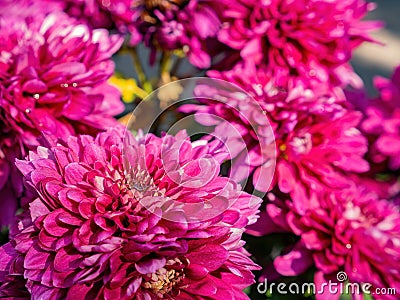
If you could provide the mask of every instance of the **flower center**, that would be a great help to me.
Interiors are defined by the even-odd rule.
[[[163,299],[164,295],[170,293],[177,284],[181,282],[184,277],[184,273],[183,270],[185,265],[183,263],[180,259],[176,258],[177,259],[167,261],[166,265],[155,272],[156,273],[148,274],[144,277],[144,281],[142,284],[143,287],[150,290],[160,298]]]
[[[176,5],[179,6],[188,1],[186,0],[143,0],[143,4],[145,5],[146,9],[150,10],[154,9],[159,8],[163,10],[171,9],[172,5]]]
[[[299,137],[294,137],[290,143],[290,145],[292,149],[293,152],[297,154],[306,154],[310,151],[312,147],[312,143],[311,136],[309,133],[307,133],[303,136]]]
[[[164,194],[159,189],[148,172],[138,167],[137,171],[132,169],[126,175],[127,181],[130,188],[133,192],[136,197],[141,198],[148,196],[161,196]]]

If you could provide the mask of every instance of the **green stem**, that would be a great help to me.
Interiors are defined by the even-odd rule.
[[[163,52],[161,59],[161,64],[160,66],[162,83],[165,84],[171,82],[171,72],[170,74],[172,64],[171,55],[171,53],[169,52]]]
[[[135,69],[138,76],[138,80],[141,87],[143,88],[145,84],[146,80],[146,75],[142,66],[141,60],[140,59],[136,48],[132,48],[130,52],[132,57]]]

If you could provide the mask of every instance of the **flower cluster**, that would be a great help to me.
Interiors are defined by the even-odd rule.
[[[78,1],[61,1],[63,10],[72,16],[85,22],[95,28],[101,27],[106,28],[116,28],[122,33],[130,33],[130,45],[136,45],[142,42],[153,50],[154,55],[158,49],[165,51],[179,50],[184,52],[193,65],[200,68],[206,68],[210,66],[211,62],[210,52],[212,47],[207,46],[211,37],[215,40],[221,25],[219,13],[220,5],[214,1],[202,0],[151,1],[147,0],[137,1],[127,0],[107,1],[93,0],[95,1],[82,0]]]
[[[254,282],[251,270],[257,268],[243,248],[241,237],[245,226],[256,222],[256,213],[261,200],[241,191],[238,185],[227,178],[218,176],[220,162],[228,155],[220,147],[218,142],[206,144],[191,143],[183,131],[176,136],[165,135],[161,138],[150,135],[137,139],[129,135],[124,136],[123,129],[116,128],[100,134],[95,138],[83,135],[69,139],[50,148],[38,147],[37,152],[30,152],[27,161],[18,161],[17,165],[29,184],[37,191],[38,195],[30,205],[28,217],[20,223],[20,233],[1,249],[2,270],[0,296],[16,297],[22,293],[36,299],[74,299],[78,297],[109,299],[219,299],[223,296],[230,299],[244,299],[242,289]],[[222,212],[207,217],[207,208],[211,203],[225,207]],[[202,222],[190,219],[203,209]]]
[[[217,2],[208,0],[179,0],[175,1],[144,1],[135,8],[134,17],[134,26],[135,30],[132,34],[132,40],[131,42],[135,44],[142,41],[148,46],[154,49],[154,47],[169,51],[179,49],[185,52],[190,62],[195,66],[201,68],[208,68],[211,63],[211,58],[209,54],[211,48],[206,46],[208,39],[213,38],[215,39],[221,23],[218,15],[219,5]]]
[[[335,188],[349,186],[346,182],[349,171],[359,173],[368,171],[369,167],[363,156],[367,151],[367,141],[357,128],[362,117],[360,113],[346,109],[346,99],[340,100],[338,95],[332,94],[322,94],[317,99],[313,92],[309,93],[300,86],[293,89],[289,92],[274,89],[267,71],[261,68],[256,70],[250,66],[238,67],[230,71],[222,72],[210,72],[214,77],[232,82],[243,88],[246,93],[237,93],[223,94],[219,91],[213,91],[219,98],[224,100],[212,105],[188,105],[182,108],[183,111],[194,111],[216,115],[229,122],[243,136],[250,158],[242,160],[238,165],[246,165],[249,169],[254,171],[253,181],[256,188],[265,192],[270,188],[269,181],[261,179],[273,172],[269,159],[276,155],[267,146],[273,144],[266,142],[260,143],[260,137],[269,137],[267,133],[271,131],[270,125],[275,136],[277,168],[275,177],[281,191],[288,193],[295,193],[305,201],[316,192],[331,187]],[[235,178],[241,180],[248,174],[235,171]],[[215,131],[226,131],[225,126],[217,122]],[[198,118],[203,125],[211,125],[207,119]],[[254,74],[253,77],[244,77],[243,74]],[[201,91],[197,96],[204,97],[205,92]],[[243,113],[246,117],[237,117]],[[253,133],[256,127],[258,134]],[[258,105],[250,104],[255,101]]]
[[[121,33],[134,32],[135,28],[132,23],[134,19],[136,2],[140,2],[142,1],[124,0],[114,0],[110,1],[98,0],[53,0],[50,2],[58,2],[61,10],[62,10],[72,17],[73,17],[93,28],[99,28],[116,29]],[[46,0],[42,5],[48,2]]]
[[[274,262],[277,272],[287,276],[299,275],[312,265],[316,265],[315,282],[322,283],[334,278],[339,271],[344,271],[348,276],[349,281],[361,283],[368,282],[375,288],[395,288],[398,294],[400,287],[400,274],[398,268],[400,261],[400,254],[398,246],[400,239],[400,219],[399,208],[387,200],[378,198],[377,194],[354,187],[351,191],[320,194],[318,200],[310,203],[301,209],[297,208],[294,201],[282,200],[274,197],[272,202],[267,205],[267,212],[261,222],[274,225],[267,229],[270,232],[278,232],[287,231],[299,237],[298,241],[288,253],[277,257]],[[263,275],[268,277],[268,273]]]
[[[85,23],[94,28],[111,28],[115,27],[115,22],[113,19],[114,15],[107,8],[113,3],[118,2],[118,4],[125,2],[123,1],[105,1],[91,0],[93,1],[82,0],[72,1],[68,0],[66,1],[52,1],[55,2],[59,2],[60,10],[64,11],[69,15]],[[124,7],[123,11],[128,11],[130,7]],[[125,1],[127,4],[129,3]]]
[[[344,103],[346,101],[345,96],[340,88],[329,89],[320,85],[313,87],[310,86],[300,78],[294,80],[290,80],[285,76],[275,78],[270,69],[264,65],[256,67],[254,63],[239,63],[231,70],[221,72],[213,70],[206,73],[212,78],[224,80],[236,85],[241,88],[258,102],[258,103],[267,114],[277,139],[289,133],[306,117],[305,114],[319,116],[319,118],[328,117],[332,117],[343,113]],[[207,109],[218,111],[213,106]]]
[[[380,26],[377,22],[360,20],[375,6],[363,0],[347,0],[338,2],[327,0],[300,0],[296,1],[286,0],[278,0],[260,1],[256,0],[236,1],[224,0],[225,9],[223,10],[224,24],[218,35],[220,41],[235,49],[239,50],[243,60],[267,65],[275,80],[279,81],[281,77],[298,77],[312,84],[323,84],[337,86],[344,86],[348,84],[361,82],[348,64],[352,51],[364,41],[372,41],[367,32]]]
[[[214,134],[226,133],[231,148],[236,150],[235,164],[231,171],[235,179],[242,180],[249,174],[240,170],[251,170],[253,187],[261,192],[269,192],[265,200],[267,207],[265,217],[247,231],[257,236],[285,231],[301,238],[291,253],[275,258],[274,267],[279,275],[290,276],[300,275],[314,265],[317,269],[315,281],[327,280],[339,271],[345,270],[351,282],[370,282],[375,287],[399,287],[399,254],[396,248],[400,234],[400,215],[397,202],[399,188],[393,171],[399,170],[398,159],[399,124],[398,120],[399,80],[399,68],[391,80],[376,78],[376,85],[380,92],[379,98],[368,101],[358,93],[349,93],[342,88],[350,84],[361,88],[360,80],[348,64],[352,51],[364,41],[371,41],[367,34],[368,30],[379,27],[376,22],[365,22],[360,19],[372,8],[371,4],[359,0],[338,2],[328,1],[249,1],[224,2],[227,8],[223,11],[225,21],[218,35],[219,40],[240,51],[241,59],[232,69],[222,64],[221,70],[207,71],[209,77],[230,82],[243,89],[243,93],[231,92],[204,88],[198,93],[199,103],[184,106],[181,110],[185,112],[196,112],[198,122],[206,126],[215,126]],[[392,172],[388,175],[388,168],[379,168],[386,181],[377,180],[377,170],[374,164],[388,162]],[[275,150],[263,140],[272,129],[275,137]],[[233,138],[232,131],[239,132],[247,147],[234,146],[238,139]],[[366,238],[375,246],[379,260],[370,251]],[[264,271],[265,276],[275,278],[270,265]],[[206,100],[212,92],[219,101],[213,102]],[[214,118],[200,117],[205,113],[218,117]],[[276,157],[276,170],[270,161]],[[229,132],[226,121],[235,129]]]
[[[375,42],[370,36],[371,31],[380,27],[380,22],[362,20],[376,6],[364,0],[69,0],[3,0],[0,6],[0,225],[11,225],[8,239],[0,249],[0,298],[39,299],[167,299],[190,300],[248,299],[245,289],[255,282],[253,271],[265,266],[260,280],[313,272],[316,283],[326,282],[343,270],[352,282],[368,282],[375,288],[393,288],[400,294],[400,185],[398,181],[400,160],[400,65],[391,79],[375,78],[379,96],[371,99],[361,90],[363,82],[349,64],[353,51],[364,42]],[[118,122],[115,117],[131,107],[140,108],[142,104],[163,109],[176,99],[185,96],[189,85],[194,99],[177,109],[178,101],[150,127],[161,136],[139,131],[134,137],[122,124],[130,117],[127,113]],[[162,133],[170,121],[188,122],[181,113],[194,113],[198,124],[215,127],[192,141],[184,130],[176,134]],[[292,243],[276,242],[260,256],[259,244],[244,242],[246,229],[248,234],[260,237],[275,233],[290,237]],[[153,92],[163,83],[194,76],[203,71],[208,78],[181,81],[169,86],[168,93]],[[136,124],[145,124],[149,116],[145,111],[134,115]],[[133,78],[126,78],[131,71],[123,64],[131,60],[135,69]],[[122,67],[115,74],[113,56],[117,53],[116,63]],[[264,200],[250,194],[254,190]]]

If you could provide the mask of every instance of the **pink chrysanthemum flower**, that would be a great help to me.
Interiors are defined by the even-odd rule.
[[[123,107],[118,90],[107,83],[107,79],[113,74],[114,64],[110,58],[121,45],[121,39],[116,36],[109,36],[105,30],[96,30],[92,31],[61,13],[56,13],[36,20],[20,18],[14,15],[0,17],[0,79],[0,130],[2,137],[0,144],[0,190],[7,188],[6,196],[0,203],[4,208],[2,216],[6,218],[2,224],[7,224],[14,213],[15,204],[7,205],[21,194],[22,187],[21,182],[16,178],[18,173],[13,168],[15,158],[21,158],[26,155],[25,151],[41,144],[44,140],[42,134],[45,134],[48,139],[63,138],[79,133],[93,134],[117,123],[113,116],[123,111]],[[7,184],[11,176],[12,182]]]
[[[365,114],[365,118],[361,124],[361,128],[367,135],[370,139],[372,146],[370,153],[371,158],[374,163],[388,162],[391,169],[395,170],[400,168],[400,67],[397,67],[393,75],[391,80],[380,77],[375,78],[375,85],[381,94],[378,98],[370,100],[363,97],[364,103],[360,103]]]
[[[353,50],[363,42],[372,40],[368,35],[369,31],[380,26],[377,22],[367,21],[360,21],[368,12],[373,9],[374,5],[363,0],[346,0],[342,1],[320,0],[269,0],[265,1],[255,0],[223,0],[224,7],[223,12],[225,22],[218,35],[220,41],[235,49],[239,50],[243,59],[253,61],[258,64],[263,63],[267,64],[273,73],[273,78],[288,77],[300,77],[308,81],[339,86],[355,83],[361,84],[360,80],[348,64]]]
[[[207,105],[188,105],[181,107],[182,111],[201,114],[197,121],[206,126],[216,125],[215,134],[221,132],[230,138],[231,132],[226,126],[226,122],[241,134],[243,142],[227,138],[230,148],[237,151],[230,151],[237,157],[232,172],[236,180],[242,180],[249,176],[247,170],[253,171],[253,182],[256,189],[264,192],[272,187],[270,179],[274,171],[271,159],[275,159],[275,154],[271,140],[275,137],[277,168],[275,175],[275,181],[283,192],[296,194],[306,201],[317,191],[330,187],[347,187],[347,172],[359,173],[368,171],[369,167],[363,156],[367,150],[367,141],[357,129],[362,114],[345,110],[345,100],[338,100],[336,95],[331,93],[317,95],[299,86],[287,91],[276,90],[270,83],[268,73],[263,69],[254,72],[250,80],[246,80],[246,75],[251,73],[252,68],[238,68],[231,71],[219,73],[211,72],[212,76],[228,80],[245,89],[246,93],[233,92],[222,94],[220,90],[215,90],[210,87],[204,89],[196,96],[219,99]],[[219,118],[203,117],[205,113]],[[243,152],[248,152],[248,157],[244,156]]]
[[[102,3],[110,5],[110,4],[116,2],[123,2],[121,1],[113,1],[83,0],[64,0],[55,2],[59,2],[63,9],[68,15],[86,23],[94,28],[111,28],[115,26],[114,21],[113,23],[112,15]]]
[[[305,114],[316,115],[321,117],[326,116],[334,116],[343,112],[345,104],[345,96],[341,88],[336,88],[328,89],[324,86],[319,85],[313,86],[309,86],[300,78],[289,78],[284,76],[274,79],[271,71],[265,66],[260,66],[256,67],[253,63],[239,63],[231,70],[221,72],[215,71],[206,72],[209,77],[227,81],[238,86],[255,99],[265,112],[274,129],[275,138],[279,139],[292,131]],[[224,108],[212,106],[208,108],[211,112],[217,112]],[[240,106],[240,101],[233,106]],[[222,102],[219,106],[223,106]],[[233,102],[237,99],[232,99]]]
[[[190,62],[195,66],[201,68],[206,68],[210,66],[211,60],[207,46],[207,40],[210,38],[215,38],[220,27],[219,10],[219,5],[216,1],[202,0],[151,1],[142,0],[135,4],[134,21],[131,27],[132,39],[132,43],[135,44],[143,40],[147,46],[164,50],[171,50],[182,49],[187,55]]]
[[[367,150],[367,139],[356,129],[362,117],[360,113],[351,111],[343,114],[342,116],[326,120],[319,120],[308,117],[283,139],[277,142],[277,147],[279,151],[276,174],[277,183],[280,191],[291,195],[296,201],[299,210],[305,209],[323,190],[348,188],[351,184],[348,174],[354,173],[361,173],[369,171],[369,164],[363,157]]]
[[[178,0],[170,1],[164,0],[160,1],[142,0],[137,1],[127,0],[104,1],[100,0],[76,0],[61,1],[57,0],[52,3],[54,10],[63,10],[69,15],[94,28],[116,28],[119,32],[130,35],[130,41],[133,46],[143,42],[153,50],[151,61],[153,61],[157,48],[164,51],[183,50],[192,64],[200,68],[206,68],[210,66],[212,52],[216,49],[215,45],[208,45],[211,40],[219,47],[223,46],[217,43],[216,35],[220,28],[221,23],[219,14],[221,10],[219,3],[208,0]],[[35,3],[34,8],[45,6],[48,1],[42,0]],[[30,0],[17,0],[22,3]]]
[[[98,0],[50,0],[54,2],[58,2],[62,10],[70,16],[75,18],[93,28],[101,28],[116,29],[125,34],[129,29],[134,30],[133,26],[130,24],[133,20],[135,10],[134,8],[136,0],[114,0],[110,1]],[[41,0],[45,3],[49,1],[46,0]]]
[[[274,266],[279,273],[286,276],[292,276],[299,275],[313,265],[318,269],[315,275],[315,284],[320,287],[322,283],[331,280],[335,280],[338,272],[343,271],[347,274],[349,281],[353,283],[369,283],[373,286],[369,291],[374,292],[376,288],[395,288],[398,294],[400,290],[400,247],[400,209],[388,201],[378,198],[375,193],[367,192],[353,187],[352,192],[321,193],[317,201],[303,211],[299,211],[293,201],[282,201],[272,197],[273,201],[267,204],[267,212],[259,222],[269,224],[269,232],[276,230],[280,232],[285,231],[293,233],[300,238],[291,251],[275,259]],[[376,295],[377,299],[397,299],[397,296],[382,296]],[[329,294],[329,299],[339,299],[340,293]],[[319,299],[327,299],[325,295],[319,295]]]
[[[252,95],[236,87],[230,83],[224,81],[216,80],[214,86],[210,84],[211,80],[203,84],[199,84],[194,91],[195,96],[198,97],[200,104],[186,104],[178,108],[183,112],[189,113],[195,112],[196,121],[205,126],[215,126],[213,133],[210,137],[217,136],[224,140],[225,144],[229,149],[230,157],[233,161],[230,172],[232,177],[238,181],[246,180],[254,170],[262,165],[268,166],[268,177],[254,183],[258,189],[263,190],[258,186],[261,185],[268,189],[274,171],[275,163],[275,154],[274,131],[276,124],[268,122],[268,114],[264,105],[253,98]],[[274,99],[282,98],[278,94]]]
[[[254,223],[261,200],[241,191],[238,185],[229,179],[218,175],[220,164],[227,156],[218,143],[191,142],[183,131],[175,137],[167,134],[160,138],[151,135],[137,140],[128,134],[123,139],[122,129],[112,129],[93,138],[89,136],[70,137],[66,143],[58,144],[50,149],[39,146],[36,153],[31,152],[27,161],[18,161],[17,165],[29,184],[39,193],[28,209],[31,217],[22,221],[20,231],[11,242],[1,248],[2,287],[0,294],[13,296],[22,292],[18,287],[24,287],[23,291],[34,299],[74,299],[78,298],[107,299],[248,299],[241,290],[253,283],[252,270],[257,268],[243,248],[242,234],[246,225]],[[220,213],[207,215],[214,206]]]

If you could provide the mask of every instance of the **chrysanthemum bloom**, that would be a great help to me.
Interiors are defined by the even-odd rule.
[[[264,65],[255,67],[254,63],[249,62],[247,63],[239,63],[231,70],[219,72],[217,71],[211,71],[207,72],[208,77],[224,80],[239,87],[255,99],[265,112],[267,116],[274,128],[275,137],[278,139],[292,131],[305,114],[321,116],[319,117],[333,116],[343,113],[346,99],[341,88],[328,88],[322,85],[311,86],[300,78],[293,78],[282,76],[274,79],[273,74],[269,68]],[[240,98],[230,100],[234,106],[240,105]],[[208,110],[216,112],[222,109],[211,106]]]
[[[400,209],[388,201],[379,198],[373,193],[357,190],[355,186],[351,191],[341,191],[334,193],[321,193],[316,202],[310,204],[303,211],[299,211],[291,200],[282,201],[275,198],[267,207],[267,215],[259,221],[269,224],[269,233],[275,230],[279,232],[286,231],[292,233],[299,237],[299,240],[290,252],[277,257],[274,262],[274,266],[279,273],[286,276],[292,276],[299,275],[312,266],[316,266],[315,282],[317,287],[331,279],[335,281],[337,273],[341,271],[346,272],[349,282],[356,283],[369,283],[373,286],[369,291],[374,292],[376,288],[395,288],[398,294],[400,290],[400,253],[399,249],[400,241]],[[329,299],[339,299],[340,293],[336,293],[336,295],[330,294]],[[388,299],[397,299],[397,296],[387,296]],[[319,295],[320,299],[328,299],[325,295]],[[271,224],[275,224],[275,229],[272,228]],[[380,295],[376,295],[378,300]]]
[[[63,9],[70,15],[95,27],[117,28],[123,34],[129,33],[131,45],[136,45],[143,42],[153,50],[152,61],[158,49],[165,51],[182,50],[186,53],[190,62],[195,66],[201,68],[209,67],[211,62],[210,54],[216,47],[207,45],[210,39],[217,41],[216,36],[221,24],[220,19],[220,5],[214,1],[206,0],[179,0],[169,1],[165,0],[159,1],[141,0],[137,1],[127,0],[106,1],[96,0],[84,0],[72,1],[60,1],[63,5]]]
[[[206,68],[210,66],[211,60],[207,46],[207,40],[211,38],[215,38],[220,27],[219,10],[219,5],[217,2],[208,0],[178,0],[176,1],[137,1],[140,3],[135,6],[134,21],[131,27],[132,39],[133,45],[143,40],[146,45],[152,48],[159,48],[163,50],[172,50],[181,49],[186,53],[190,62],[195,66],[201,68]]]
[[[364,103],[360,103],[365,114],[365,118],[361,125],[361,129],[369,136],[372,146],[370,153],[371,158],[374,163],[388,162],[391,169],[395,170],[400,168],[400,66],[395,71],[391,80],[380,77],[375,78],[374,82],[376,87],[380,92],[380,96],[375,99],[368,99],[363,97]]]
[[[281,190],[286,193],[299,193],[306,202],[315,191],[331,187],[342,187],[347,186],[346,172],[360,173],[368,170],[368,163],[362,159],[367,150],[367,141],[356,128],[361,120],[361,113],[348,111],[344,108],[345,100],[339,100],[335,94],[328,92],[317,96],[321,91],[308,92],[300,86],[288,91],[281,91],[274,88],[270,81],[270,76],[263,68],[253,72],[254,76],[247,80],[246,75],[251,73],[249,68],[239,68],[231,71],[219,73],[214,72],[210,74],[237,84],[249,92],[224,94],[211,88],[204,89],[212,98],[220,100],[206,105],[188,105],[181,110],[194,111],[200,114],[206,113],[220,117],[234,127],[240,132],[246,145],[245,149],[249,154],[249,158],[240,160],[243,156],[241,152],[237,153],[237,168],[233,170],[236,180],[243,180],[248,174],[240,170],[254,170],[253,181],[256,188],[262,191],[266,191],[270,188],[271,164],[266,158],[274,157],[274,151],[264,145],[273,145],[262,141],[259,137],[268,137],[271,127],[275,136],[277,167],[275,178]],[[224,124],[212,123],[208,119],[202,117],[197,120],[204,125],[217,125],[216,132],[223,132],[229,136]],[[251,105],[251,97],[257,100],[258,105]],[[247,118],[239,117],[243,113]],[[257,129],[258,136],[254,135]]]
[[[255,222],[257,210],[261,200],[241,191],[238,185],[229,179],[218,175],[220,163],[228,156],[217,143],[191,143],[183,131],[175,137],[169,135],[159,138],[151,135],[137,140],[131,136],[123,137],[122,130],[112,129],[93,138],[89,136],[70,137],[67,142],[50,148],[38,147],[37,153],[31,152],[27,161],[19,161],[17,165],[30,185],[36,189],[38,196],[30,205],[31,222],[25,219],[21,225],[21,231],[12,241],[1,248],[1,295],[12,295],[23,292],[31,295],[32,299],[74,299],[78,298],[109,299],[248,299],[241,290],[253,283],[252,270],[258,267],[248,258],[241,236],[245,226]],[[210,218],[206,216],[217,203],[223,210]],[[16,290],[17,286],[25,286],[24,291]],[[195,218],[202,218],[202,222],[194,222]]]
[[[261,165],[268,165],[268,171],[269,179],[265,178],[255,185],[269,186],[274,171],[275,163],[275,158],[274,127],[276,124],[268,122],[268,114],[263,103],[259,103],[252,95],[226,81],[218,80],[208,80],[203,84],[199,84],[193,92],[201,104],[186,104],[180,107],[181,112],[191,113],[195,112],[196,121],[205,126],[215,126],[214,130],[211,136],[216,136],[223,140],[230,151],[230,157],[233,161],[230,172],[232,177],[237,181],[241,181],[247,179],[253,171]],[[281,97],[278,94],[276,98]]]
[[[127,33],[128,29],[133,25],[130,24],[133,20],[135,10],[134,6],[136,1],[130,0],[114,0],[110,1],[96,0],[56,0],[59,4],[62,10],[70,16],[75,18],[93,28],[100,28],[117,29],[122,33]],[[49,0],[41,0],[47,2]]]
[[[305,120],[283,139],[277,142],[279,153],[277,164],[276,180],[280,191],[289,194],[297,199],[296,204],[298,209],[301,210],[324,190],[349,188],[352,183],[349,177],[350,173],[361,173],[369,171],[369,164],[363,157],[367,150],[367,140],[357,128],[362,116],[357,112],[348,111],[341,116],[333,119],[321,120],[310,118]]]
[[[156,54],[156,50],[170,51],[175,50],[183,50],[192,64],[200,68],[206,68],[210,66],[211,56],[215,49],[215,45],[208,45],[210,41],[217,42],[216,36],[221,24],[220,17],[220,6],[217,2],[208,0],[179,0],[169,1],[165,0],[159,1],[142,0],[138,1],[126,0],[107,1],[95,0],[84,0],[72,1],[61,1],[63,10],[72,16],[86,23],[95,28],[99,27],[114,28],[125,34],[129,33],[131,44],[136,45],[142,42],[152,49],[152,62]]]
[[[258,64],[263,63],[267,64],[273,73],[273,78],[279,78],[283,76],[300,77],[308,81],[312,81],[339,86],[355,83],[361,84],[360,80],[348,63],[354,49],[363,42],[372,40],[368,35],[369,31],[380,26],[377,22],[367,21],[360,21],[368,12],[373,9],[374,5],[363,0],[346,0],[342,1],[320,0],[269,0],[265,1],[253,0],[222,0],[224,5],[223,14],[225,22],[218,35],[220,41],[235,49],[239,50],[243,59],[253,61]]]
[[[58,1],[62,6],[62,8],[68,15],[86,23],[94,28],[112,28],[114,24],[110,13],[103,4],[114,2],[122,2],[120,1],[113,1],[81,0],[77,0],[73,1],[67,0],[68,1]]]
[[[119,37],[111,36],[104,30],[96,30],[92,31],[61,13],[57,13],[37,20],[19,18],[13,15],[9,16],[4,15],[0,20],[0,79],[0,130],[2,138],[0,142],[0,191],[6,186],[10,176],[14,177],[19,173],[12,170],[15,158],[23,158],[27,149],[35,147],[43,143],[42,134],[46,135],[48,139],[63,138],[79,133],[93,134],[117,123],[113,116],[121,112],[123,108],[118,90],[107,83],[107,79],[113,74],[114,64],[110,58],[120,46],[122,41]],[[15,189],[6,193],[11,198],[18,197],[22,187],[16,178],[11,184]],[[1,215],[11,217],[14,211],[7,206]],[[1,205],[7,203],[2,197]]]

